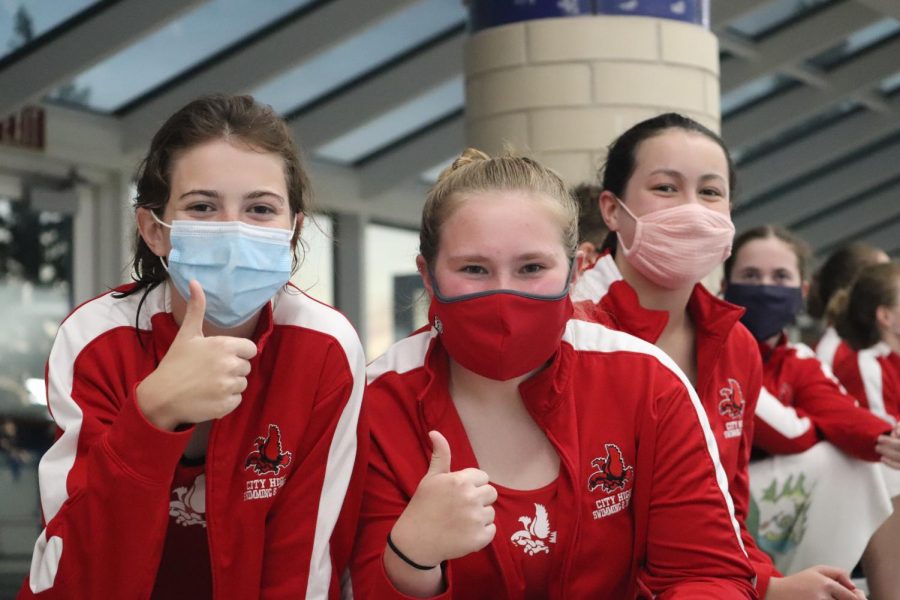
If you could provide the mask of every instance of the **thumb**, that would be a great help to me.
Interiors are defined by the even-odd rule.
[[[205,313],[205,295],[201,285],[195,280],[191,280],[189,284],[190,294],[187,304],[186,311],[177,337],[203,337],[202,329]]]
[[[439,431],[430,431],[429,435],[432,445],[432,456],[427,475],[446,473],[450,473],[451,456],[451,452],[448,441]]]

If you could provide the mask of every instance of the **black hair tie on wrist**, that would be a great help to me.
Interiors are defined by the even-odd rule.
[[[388,532],[387,539],[387,543],[391,550],[403,561],[415,569],[425,571],[434,569],[437,565],[433,566],[427,566],[421,565],[411,560],[396,547],[391,538],[390,532]]]

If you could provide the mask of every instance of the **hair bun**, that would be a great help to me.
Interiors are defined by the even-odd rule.
[[[472,147],[468,147],[454,160],[452,164],[441,173],[437,181],[442,181],[452,173],[473,163],[491,160],[491,157],[486,153],[478,149]]]

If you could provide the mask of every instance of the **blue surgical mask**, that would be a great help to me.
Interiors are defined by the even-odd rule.
[[[738,284],[728,283],[724,296],[725,300],[746,309],[741,321],[758,341],[764,341],[776,335],[793,322],[803,305],[801,287]]]
[[[279,291],[289,280],[292,268],[291,240],[294,230],[271,227],[254,226],[238,221],[206,221],[176,220],[170,225],[163,222],[151,211],[158,223],[171,228],[170,239],[171,247],[166,268],[174,285],[184,299],[190,298],[189,281],[195,278],[203,288],[206,299],[205,319],[216,326],[228,329],[245,323]]]

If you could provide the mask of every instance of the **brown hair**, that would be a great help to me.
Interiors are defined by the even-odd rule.
[[[554,200],[560,211],[563,224],[563,241],[568,257],[574,257],[578,241],[578,216],[577,209],[562,180],[557,174],[531,158],[509,154],[494,158],[477,149],[468,148],[441,174],[433,188],[429,191],[423,210],[420,234],[420,252],[429,267],[433,266],[439,248],[441,227],[460,205],[467,194],[497,190],[517,190],[535,192],[546,195]]]
[[[581,183],[570,191],[578,207],[578,234],[579,242],[589,242],[599,249],[609,231],[603,219],[599,204],[599,199],[602,189],[597,183]]]
[[[882,339],[877,322],[877,310],[879,306],[894,307],[898,303],[898,282],[900,282],[900,265],[891,262],[866,266],[861,270],[852,287],[842,289],[835,293],[828,307],[828,315],[832,320],[838,333],[853,349],[858,350],[870,347]]]
[[[198,145],[217,139],[243,144],[255,151],[278,154],[283,160],[291,215],[308,214],[311,191],[307,176],[300,162],[298,150],[285,123],[270,106],[259,104],[249,95],[210,95],[193,100],[169,118],[156,133],[136,175],[137,194],[133,207],[151,209],[160,219],[169,199],[171,178],[174,163],[182,153]],[[126,294],[132,294],[144,288],[151,288],[166,279],[166,272],[160,260],[147,245],[138,231],[135,238],[133,272],[137,286]],[[300,230],[294,232],[291,246],[296,249]],[[296,251],[293,260],[295,270],[298,265]]]
[[[798,236],[786,229],[779,226],[767,224],[756,227],[746,231],[737,236],[733,242],[731,255],[726,260],[723,265],[725,281],[729,282],[736,258],[741,248],[752,240],[775,238],[780,240],[791,248],[796,257],[798,270],[802,281],[807,281],[808,271],[812,253],[808,244]]]
[[[599,172],[602,190],[608,190],[625,203],[625,189],[637,166],[637,153],[641,144],[645,141],[672,129],[678,129],[702,135],[714,142],[722,149],[727,162],[728,174],[729,200],[733,201],[736,187],[736,175],[733,161],[727,147],[721,137],[695,120],[678,113],[670,112],[637,123],[623,133],[608,146],[606,159]],[[615,252],[617,241],[616,232],[610,232],[604,241],[602,249]]]
[[[836,292],[843,288],[847,288],[852,284],[855,277],[863,267],[877,263],[880,250],[872,246],[862,243],[851,243],[841,247],[831,254],[814,275],[808,302],[808,312],[813,317],[819,319],[825,316],[830,301]]]

